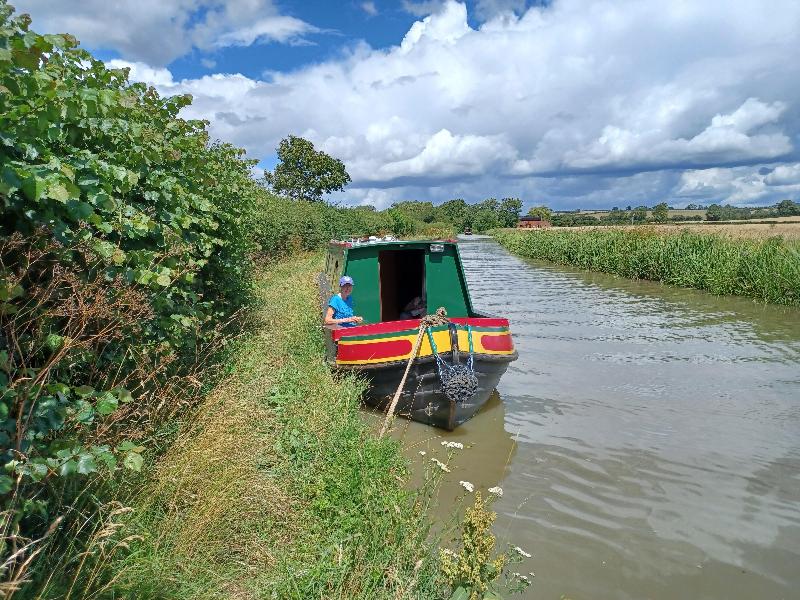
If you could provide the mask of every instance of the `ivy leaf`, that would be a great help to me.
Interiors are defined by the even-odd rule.
[[[156,283],[161,286],[166,287],[170,285],[171,281],[171,280],[169,276],[164,274],[160,274],[156,279]]]

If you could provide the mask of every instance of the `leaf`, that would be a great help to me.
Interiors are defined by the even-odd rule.
[[[94,392],[94,388],[90,386],[86,385],[82,385],[73,389],[76,394],[81,397],[85,397]]]
[[[51,333],[46,336],[44,344],[47,349],[52,352],[58,350],[62,345],[64,341],[64,337]]]
[[[121,388],[117,388],[115,391],[117,395],[119,402],[123,403],[127,403],[132,402],[133,398],[131,394],[127,389]]]
[[[140,472],[143,465],[143,459],[141,455],[137,453],[131,451],[126,454],[123,461],[123,466],[128,469],[136,472]]]
[[[170,277],[168,275],[162,274],[156,278],[156,283],[161,286],[166,287],[170,285],[171,281]]]
[[[87,474],[95,472],[97,470],[97,466],[95,461],[95,457],[91,454],[87,452],[81,452],[78,457],[77,465],[76,469],[79,474]]]
[[[66,477],[74,474],[77,470],[78,463],[73,459],[69,459],[62,464],[59,470],[59,476]]]
[[[118,401],[116,397],[109,392],[105,392],[98,400],[95,405],[96,412],[102,416],[106,416],[114,412],[118,406]]]
[[[126,440],[117,445],[117,451],[121,452],[125,452],[132,451],[138,453],[144,452],[145,448],[146,447],[137,445],[136,443],[130,440]]]
[[[90,403],[85,400],[78,400],[75,404],[77,410],[75,416],[76,420],[81,423],[87,425],[93,422],[95,413],[94,408]]]
[[[47,197],[58,201],[63,203],[70,199],[70,193],[64,185],[60,184],[56,184],[50,186],[47,191]]]
[[[0,475],[0,496],[8,493],[12,490],[13,486],[13,479],[6,475]]]
[[[459,586],[459,587],[455,589],[451,596],[449,600],[469,600],[469,595],[467,591],[463,586]]]
[[[22,182],[22,190],[29,200],[38,201],[44,193],[46,184],[44,180],[34,175],[31,175]]]

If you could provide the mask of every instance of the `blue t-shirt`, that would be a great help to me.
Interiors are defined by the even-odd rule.
[[[328,304],[334,310],[333,319],[341,319],[354,316],[353,302],[352,295],[345,300],[344,300],[337,294],[331,298]],[[341,326],[348,327],[356,326],[356,323],[348,322],[340,323]]]

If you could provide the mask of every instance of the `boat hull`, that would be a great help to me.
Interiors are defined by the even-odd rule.
[[[478,382],[477,391],[468,401],[461,403],[450,400],[444,394],[435,361],[432,357],[418,358],[412,364],[394,414],[416,421],[451,431],[472,417],[488,400],[511,361],[517,358],[516,353],[511,355],[495,356],[474,356],[473,368]],[[402,379],[408,361],[395,361],[394,363],[356,367],[337,367],[343,371],[357,371],[369,381],[369,387],[363,396],[364,403],[386,413]],[[449,365],[452,361],[451,352],[440,354]]]

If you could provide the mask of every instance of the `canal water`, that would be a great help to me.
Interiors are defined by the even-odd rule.
[[[451,471],[439,497],[441,515],[450,511],[463,479],[483,489],[499,484],[504,494],[493,505],[498,514],[495,530],[500,546],[518,546],[533,555],[513,570],[536,575],[523,597],[543,599],[800,599],[800,310],[761,305],[746,299],[715,297],[702,292],[586,272],[512,256],[490,238],[462,239],[461,251],[475,308],[510,318],[519,358],[502,378],[497,395],[474,419],[450,434],[413,423],[400,423],[396,433],[417,466],[451,454]],[[446,450],[441,441],[458,441],[468,446],[463,450]]]

